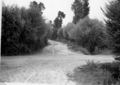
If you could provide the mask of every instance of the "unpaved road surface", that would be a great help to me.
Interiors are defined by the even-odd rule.
[[[31,83],[48,84],[65,85],[75,85],[75,82],[69,81],[66,75],[67,73],[72,72],[75,67],[80,66],[85,64],[88,60],[91,61],[91,60],[97,62],[110,62],[114,60],[111,55],[97,55],[95,56],[85,55],[81,53],[78,53],[70,51],[67,47],[67,45],[62,43],[49,40],[50,45],[49,45],[42,50],[44,51],[28,56],[6,57],[2,58],[2,63],[0,73],[0,81],[3,82],[14,82]]]

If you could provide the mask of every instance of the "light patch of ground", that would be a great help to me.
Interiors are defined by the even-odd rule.
[[[2,58],[2,63],[0,73],[0,81],[5,82],[20,82],[25,83],[23,82],[38,83],[44,83],[53,84],[55,83],[61,85],[75,85],[76,83],[69,80],[68,81],[68,77],[65,75],[69,72],[72,72],[75,67],[86,64],[87,61],[104,62],[110,62],[114,60],[112,57],[113,56],[107,55],[108,56],[100,55],[93,56],[87,55],[83,55],[82,53],[78,53],[70,51],[67,47],[67,45],[62,43],[49,40],[50,45],[49,45],[43,49],[44,50],[40,53],[39,53],[32,55],[29,56],[7,57]]]

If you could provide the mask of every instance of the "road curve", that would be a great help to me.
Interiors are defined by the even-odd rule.
[[[75,85],[75,82],[69,81],[66,75],[67,73],[72,72],[75,67],[80,66],[86,64],[87,61],[104,62],[110,62],[114,60],[112,56],[108,55],[97,55],[95,56],[85,55],[81,53],[72,52],[72,51],[67,48],[67,45],[62,43],[50,40],[49,41],[49,42],[51,44],[44,48],[42,52],[39,52],[35,54],[27,56],[7,57],[2,58],[2,63],[0,73],[0,82],[13,82],[30,83],[48,84],[65,85]]]

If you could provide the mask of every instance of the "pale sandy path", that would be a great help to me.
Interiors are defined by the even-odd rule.
[[[78,66],[83,65],[89,60],[91,61],[92,60],[96,62],[110,62],[114,60],[112,57],[113,56],[107,55],[108,56],[103,55],[91,56],[81,54],[83,53],[78,53],[70,51],[67,47],[67,45],[62,43],[49,40],[50,43],[51,44],[46,47],[45,47],[41,53],[39,53],[29,56],[22,56],[6,58],[2,58],[2,61],[3,65],[1,66],[2,68],[0,71],[0,81],[7,82],[20,82],[25,83],[23,82],[36,83],[54,84],[61,85],[75,85],[75,82],[69,81],[66,75],[68,72],[72,72],[73,69]]]

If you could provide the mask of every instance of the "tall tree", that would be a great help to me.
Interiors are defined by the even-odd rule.
[[[61,11],[59,11],[57,16],[54,21],[54,25],[52,26],[54,26],[53,33],[53,39],[56,39],[57,37],[57,32],[60,27],[61,29],[63,19],[65,18],[65,13]]]
[[[45,10],[45,7],[43,3],[41,1],[39,4],[35,1],[34,1],[30,3],[30,8],[35,10],[35,9],[39,11],[42,16],[43,12],[41,11]]]
[[[36,8],[38,5],[36,1],[34,1],[30,3],[30,8]]]
[[[75,24],[81,19],[83,19],[85,17],[89,14],[89,4],[88,0],[75,0],[72,5],[71,9],[72,9],[74,13],[73,22]]]
[[[106,9],[107,10],[103,11],[105,15],[108,19],[106,20],[107,30],[107,31],[110,36],[110,40],[112,40],[109,42],[113,44],[111,45],[114,51],[114,52],[119,53],[120,53],[120,0],[115,0],[109,3],[111,4],[107,5],[106,4]]]
[[[56,28],[60,28],[62,25],[62,21],[65,17],[65,16],[64,12],[60,11],[59,10],[58,15],[54,21],[54,27]]]
[[[38,7],[41,12],[42,15],[44,13],[41,11],[45,10],[45,7],[43,3],[41,1],[38,6]]]

